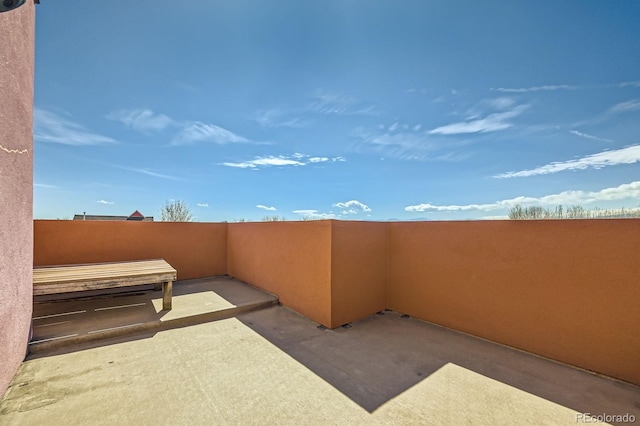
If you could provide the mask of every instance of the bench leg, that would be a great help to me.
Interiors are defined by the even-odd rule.
[[[162,293],[163,301],[163,310],[171,310],[172,308],[172,281],[170,281],[162,283],[162,287],[163,295]]]

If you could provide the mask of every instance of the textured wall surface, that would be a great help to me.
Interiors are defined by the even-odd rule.
[[[383,309],[387,308],[386,299],[388,246],[388,224],[371,222],[352,222],[334,221],[332,229],[331,268],[331,302],[332,320],[331,327],[336,327],[365,317]]]
[[[225,223],[202,223],[107,221],[38,220],[34,222],[34,262],[35,266],[152,259],[163,258],[177,270],[179,279],[187,279],[226,274],[227,265],[227,227]]]
[[[390,264],[388,282],[388,303],[391,308],[425,320],[577,366],[629,381],[640,385],[640,260],[640,220],[632,219],[617,220],[507,221],[390,223]]]
[[[33,2],[29,2],[18,9],[0,14],[0,395],[2,395],[24,357],[28,341],[32,309],[32,269],[33,247],[32,243],[33,191],[33,110],[35,19]]]
[[[228,225],[228,274],[279,296],[281,302],[311,319],[326,326],[331,326],[331,221],[296,222],[233,223]]]

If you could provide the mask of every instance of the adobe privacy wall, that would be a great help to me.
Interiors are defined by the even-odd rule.
[[[35,264],[75,263],[163,257],[177,268],[180,280],[226,273],[279,296],[281,302],[320,324],[333,328],[389,308],[432,322],[640,385],[640,332],[640,219],[596,220],[437,222],[413,222],[391,223],[328,221],[213,224],[207,223],[157,223],[54,221],[35,221]]]
[[[35,20],[34,5],[32,1],[15,10],[0,14],[0,234],[0,397],[2,396],[25,355],[29,337],[32,309],[32,287],[33,233],[32,229],[33,173],[33,111]]]
[[[227,253],[226,240],[227,228],[225,223],[183,223],[161,222],[44,220],[34,220],[33,224],[34,230],[34,266],[137,260],[163,258],[178,270],[178,280],[225,274],[227,270]]]
[[[330,327],[334,328],[367,316],[387,308],[386,299],[388,256],[388,223],[332,221],[331,260],[331,308],[332,314]]]
[[[640,220],[631,219],[617,220],[592,220],[504,221],[402,223],[390,223],[388,294],[388,307],[428,321],[631,382],[640,386]]]
[[[640,220],[523,221],[435,222],[384,223],[332,221],[249,223],[228,224],[228,273],[256,286],[277,294],[282,302],[313,320],[332,328],[365,317],[382,309],[389,308],[438,324],[628,381],[639,385],[640,323]]]
[[[332,225],[330,221],[309,221],[301,222],[232,223],[228,225],[228,274],[279,296],[281,302],[311,319],[327,326],[331,326],[331,233]]]
[[[385,308],[385,290],[387,270],[387,239],[388,229],[385,223],[333,221],[320,221],[245,223],[229,223],[228,240],[228,273],[248,283],[278,295],[281,302],[320,324],[333,328],[365,317]]]

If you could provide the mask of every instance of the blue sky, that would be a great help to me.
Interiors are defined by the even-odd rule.
[[[104,2],[45,0],[37,8],[36,31],[34,217],[59,218],[82,214],[126,215],[136,210],[156,218],[166,200],[185,200],[198,221],[258,220],[269,214],[296,220],[306,216],[354,220],[477,219],[505,216],[512,205],[579,205],[604,208],[639,207],[640,195],[640,1],[357,1],[164,1]]]

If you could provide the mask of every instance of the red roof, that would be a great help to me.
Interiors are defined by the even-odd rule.
[[[143,216],[137,209],[136,211],[132,213],[129,217],[137,217],[144,218],[144,214]]]

